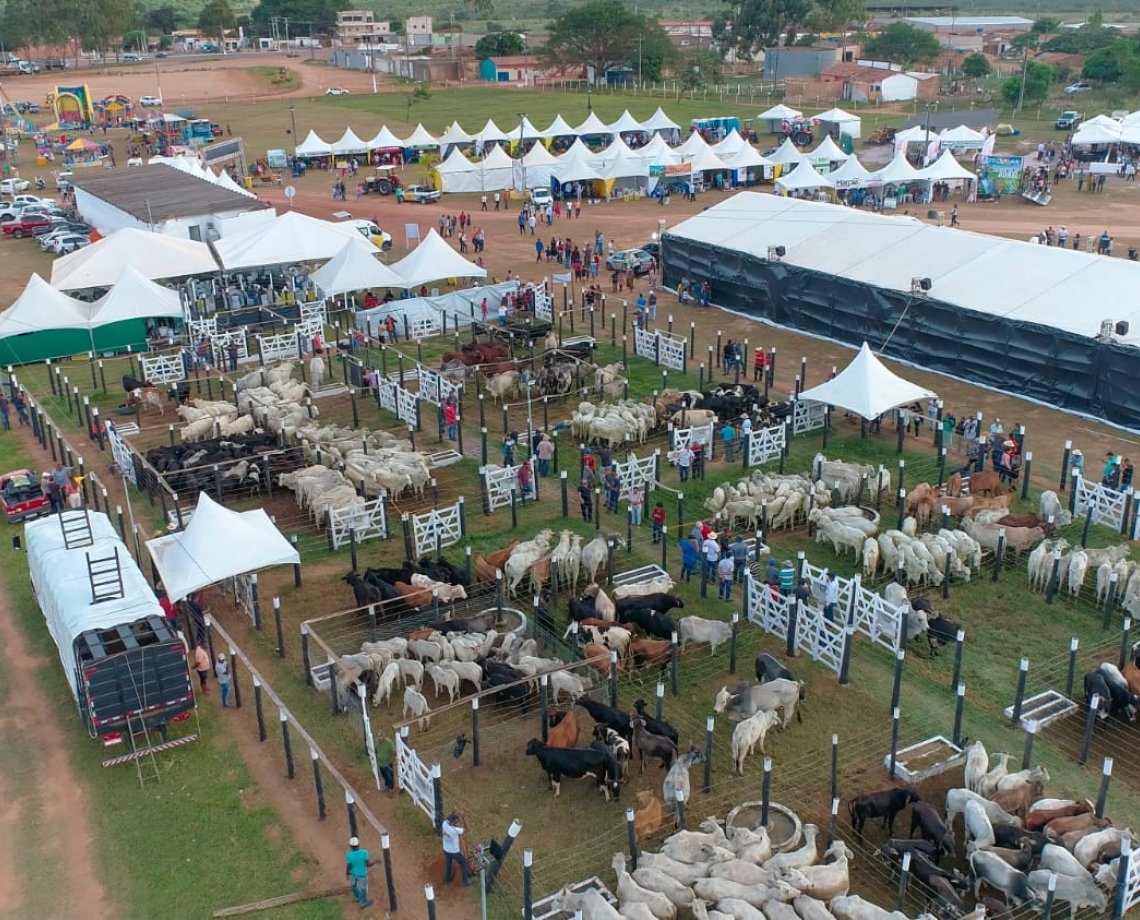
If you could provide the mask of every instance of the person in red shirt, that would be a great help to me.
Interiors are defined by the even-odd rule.
[[[765,350],[761,347],[755,348],[754,367],[754,382],[759,382],[763,377],[766,366],[766,362],[767,356]]]
[[[457,409],[454,403],[449,401],[444,407],[443,411],[445,424],[447,429],[447,435],[448,439],[453,441],[457,439],[457,422],[458,416]]]
[[[174,606],[163,588],[156,589],[156,596],[161,607],[167,619],[173,623],[176,621],[176,614]]]
[[[666,513],[662,503],[658,501],[651,514],[653,539],[653,543],[656,544],[663,538]]]
[[[530,465],[529,461],[524,461],[519,465],[517,474],[521,504],[525,504],[527,498],[530,494],[531,488],[531,478]]]

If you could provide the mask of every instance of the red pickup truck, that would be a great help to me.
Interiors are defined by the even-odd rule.
[[[39,479],[26,469],[22,469],[3,474],[0,478],[0,498],[6,519],[10,524],[33,519],[49,512],[50,508],[49,499],[41,487]]]
[[[36,228],[49,226],[53,222],[48,216],[41,214],[26,214],[11,221],[0,224],[0,230],[5,235],[20,238],[33,235]]]

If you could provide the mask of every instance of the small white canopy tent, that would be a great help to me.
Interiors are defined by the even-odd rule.
[[[331,156],[333,153],[332,145],[320,138],[315,131],[310,130],[304,141],[295,148],[295,156],[301,158],[306,158],[326,156]]]
[[[533,125],[528,118],[524,116],[520,122],[507,131],[507,139],[515,143],[519,142],[521,137],[522,140],[532,140],[539,139],[545,136],[543,132]]]
[[[257,198],[256,194],[246,189],[237,183],[225,169],[220,169],[214,183],[233,192],[252,198]]]
[[[828,174],[828,178],[835,183],[836,189],[863,188],[876,181],[868,170],[862,165],[856,156],[852,155],[839,167],[834,171]]]
[[[698,131],[693,131],[689,135],[681,144],[674,148],[673,153],[679,157],[694,157],[710,149],[709,145]]]
[[[887,165],[874,173],[874,178],[885,184],[899,184],[922,179],[923,177],[908,161],[904,153],[900,151]]]
[[[595,157],[578,138],[566,153],[558,157],[558,165],[554,175],[560,183],[583,181],[595,181],[601,179]]]
[[[124,265],[115,283],[106,294],[89,305],[92,327],[103,325],[128,319],[180,317],[184,314],[179,292],[159,285],[146,278],[137,270],[129,265]]]
[[[837,125],[840,135],[846,134],[854,139],[859,139],[861,135],[861,117],[836,107],[813,117],[817,120],[829,125]]]
[[[828,177],[820,174],[810,163],[805,161],[790,173],[780,176],[775,182],[777,190],[786,195],[791,192],[813,191],[823,189],[835,189],[835,182]]]
[[[259,224],[245,232],[220,239],[213,246],[225,270],[233,270],[285,264],[324,261],[331,259],[343,249],[346,238],[362,238],[352,225],[342,226],[292,211],[276,216],[272,222]]]
[[[468,159],[458,148],[454,148],[448,158],[436,168],[440,181],[440,188],[446,193],[499,191],[511,187],[515,162],[501,147],[495,146],[484,156]]]
[[[0,338],[51,329],[89,328],[89,305],[67,295],[51,287],[38,274],[33,273],[14,304],[0,314]]]
[[[721,155],[721,159],[734,170],[738,171],[763,167],[771,167],[772,163],[751,146],[748,145],[732,158]]]
[[[960,164],[953,156],[949,150],[944,150],[937,160],[919,172],[919,177],[929,180],[934,181],[976,180],[976,175]]]
[[[844,163],[850,156],[837,145],[830,135],[827,135],[821,143],[813,150],[804,155],[809,162],[818,169],[826,166],[830,170],[830,164],[834,162]]]
[[[768,157],[770,162],[788,167],[799,164],[805,161],[805,156],[795,145],[789,137],[780,146],[775,153]]]
[[[939,136],[940,145],[943,149],[980,150],[985,142],[985,134],[963,125],[943,130]]]
[[[574,133],[580,137],[589,136],[608,135],[612,133],[609,127],[599,119],[595,112],[591,111],[586,119],[574,129]]]
[[[375,288],[389,288],[402,289],[406,287],[405,281],[390,268],[378,260],[376,249],[362,237],[358,240],[347,239],[341,251],[309,277],[326,296],[333,297],[343,294]]]
[[[189,523],[183,531],[148,540],[146,546],[172,603],[184,599],[192,592],[235,576],[249,573],[271,566],[300,563],[299,553],[280,532],[262,508],[239,513],[219,505],[203,491]]]
[[[564,136],[573,136],[575,133],[573,127],[568,124],[559,113],[554,119],[549,127],[541,132],[539,136],[544,139],[549,139]]]
[[[1082,124],[1074,134],[1071,141],[1072,145],[1096,145],[1117,143],[1121,141],[1122,126],[1118,124],[1114,127],[1102,124],[1096,124],[1090,125]]]
[[[933,392],[900,377],[887,369],[865,341],[857,355],[848,366],[831,380],[802,392],[798,398],[822,403],[848,410],[867,420],[873,420],[888,410],[936,396]]]
[[[1121,143],[1140,145],[1140,118],[1130,120],[1126,119],[1122,126],[1119,139]]]
[[[405,288],[411,289],[447,278],[486,278],[486,270],[464,258],[440,237],[433,227],[409,255],[391,266],[391,270],[404,279]]]
[[[795,119],[803,116],[800,111],[780,103],[759,114],[756,119],[768,122],[768,133],[778,132],[784,121]]]
[[[674,151],[660,134],[655,134],[646,145],[632,151],[649,165],[663,165],[678,162]]]
[[[401,148],[405,147],[403,140],[396,135],[384,124],[374,137],[367,142],[367,145],[370,150]]]
[[[1089,125],[1102,125],[1111,128],[1119,129],[1123,121],[1104,114],[1099,114],[1081,122],[1079,129]]]
[[[507,135],[494,122],[490,117],[481,130],[476,132],[474,136],[475,140],[485,143],[508,140]]]
[[[57,259],[52,263],[52,286],[62,291],[109,287],[116,283],[123,265],[131,265],[146,279],[178,278],[217,273],[218,265],[206,243],[151,232],[135,228],[123,228],[90,245]]]
[[[726,164],[711,148],[707,147],[702,151],[698,151],[692,158],[690,162],[691,171],[695,173],[699,172],[714,171],[730,171],[731,167]]]
[[[680,133],[680,126],[667,116],[659,105],[654,114],[642,123],[643,129],[649,132],[658,132],[667,133],[671,131]]]
[[[439,139],[430,134],[421,124],[417,124],[415,130],[403,141],[403,145],[408,148],[424,148],[437,147],[440,143]]]
[[[517,188],[546,188],[550,186],[551,180],[556,173],[559,159],[542,144],[536,144],[522,157],[512,162],[513,185]]]
[[[610,130],[614,135],[625,132],[640,132],[646,130],[642,124],[626,109],[618,119],[608,126]]]
[[[464,130],[456,120],[447,129],[439,139],[441,145],[445,145],[466,144],[473,140],[473,136]]]
[[[337,155],[343,155],[364,154],[369,151],[368,143],[355,134],[351,127],[348,127],[340,138],[332,144],[333,153]]]

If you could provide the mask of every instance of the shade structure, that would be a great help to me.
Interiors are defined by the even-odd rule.
[[[1108,115],[1099,114],[1081,122],[1078,130],[1082,129],[1090,125],[1100,125],[1108,127],[1111,129],[1119,129],[1124,122],[1124,120],[1114,118]]]
[[[757,117],[763,120],[780,120],[798,118],[803,114],[800,111],[780,103],[761,113]]]
[[[919,177],[933,181],[975,180],[977,176],[960,164],[953,156],[949,150],[944,150],[935,162],[919,171]]]
[[[817,190],[827,188],[835,188],[834,180],[819,173],[810,162],[804,161],[795,170],[776,179],[776,188],[785,192]]]
[[[323,266],[309,277],[326,296],[333,297],[342,294],[377,288],[389,288],[402,289],[407,285],[399,275],[376,258],[378,250],[362,237],[358,240],[347,239],[343,248]]]
[[[1070,143],[1076,146],[1087,145],[1112,144],[1120,141],[1122,132],[1122,126],[1118,125],[1114,128],[1104,124],[1086,125],[1082,124],[1074,134]]]
[[[610,131],[616,134],[623,132],[636,132],[645,130],[644,126],[626,109],[618,119],[608,126]]]
[[[574,135],[574,130],[565,120],[560,113],[554,119],[549,127],[539,133],[540,138],[547,139],[563,136],[570,136]]]
[[[286,264],[325,261],[331,259],[343,249],[346,238],[359,237],[357,230],[350,225],[342,226],[292,211],[277,216],[271,223],[263,223],[242,233],[221,238],[213,246],[224,269],[233,270]]]
[[[769,161],[775,164],[786,166],[791,166],[804,162],[805,156],[795,145],[790,138],[787,138],[779,147],[775,153],[768,156]]]
[[[93,152],[101,150],[101,146],[97,143],[84,138],[79,138],[67,145],[66,150],[74,152]]]
[[[655,134],[646,145],[632,151],[649,165],[663,165],[677,161],[674,151],[660,134]]]
[[[319,137],[314,130],[310,130],[304,141],[295,148],[295,156],[301,158],[308,158],[326,156],[331,156],[333,152],[332,145]]]
[[[721,171],[726,171],[731,169],[712,149],[707,147],[703,150],[698,152],[690,159],[690,167],[692,172]]]
[[[607,135],[612,133],[609,127],[599,119],[595,112],[591,111],[586,119],[574,129],[574,133],[580,137],[588,136]]]
[[[408,137],[403,140],[403,146],[409,148],[424,148],[437,147],[440,143],[439,139],[430,134],[421,124],[417,124],[416,128]]]
[[[837,169],[828,174],[828,178],[835,183],[836,189],[860,188],[865,187],[875,181],[870,173],[860,162],[856,156],[852,155]]]
[[[898,184],[923,178],[908,161],[904,153],[899,151],[887,165],[874,173],[874,178],[885,184],[889,183]]]
[[[1120,142],[1129,144],[1140,145],[1140,118],[1133,120],[1126,119],[1121,127]]]
[[[661,107],[658,107],[651,117],[642,123],[643,130],[654,132],[667,132],[669,131],[680,132],[680,126],[667,116],[663,111]]]
[[[89,316],[88,305],[53,288],[37,274],[33,273],[15,303],[0,315],[0,338],[48,329],[88,328]]]
[[[107,293],[89,305],[91,328],[131,319],[180,317],[184,312],[179,292],[159,285],[148,279],[132,266],[126,265],[122,269],[117,280]]]
[[[523,116],[518,124],[517,123],[507,131],[507,139],[513,142],[517,142],[521,140],[532,140],[539,139],[545,136],[544,133],[534,126],[527,117]]]
[[[710,149],[709,145],[698,131],[692,131],[689,135],[681,144],[674,148],[674,153],[678,156],[684,156],[693,157],[700,153]]]
[[[738,171],[758,167],[770,167],[774,165],[749,144],[732,158],[721,156],[722,160],[733,169]]]
[[[402,139],[396,136],[385,124],[372,139],[368,140],[367,145],[370,150],[377,150],[403,148],[405,145]]]
[[[741,136],[736,128],[733,128],[723,139],[711,146],[713,151],[723,158],[727,159],[736,154],[745,147],[750,146],[746,140]]]
[[[969,149],[981,149],[985,140],[985,134],[963,125],[943,130],[939,136],[940,145],[944,148]]]
[[[246,189],[235,181],[224,168],[218,172],[215,184],[234,192],[252,198],[256,198],[256,194]]]
[[[889,410],[934,397],[934,393],[895,374],[886,367],[872,351],[867,343],[863,342],[862,347],[849,365],[831,380],[802,392],[799,399],[819,402],[849,410],[867,420],[873,420]]]
[[[938,132],[932,130],[928,130],[922,126],[913,126],[913,127],[897,132],[894,139],[896,149],[901,145],[913,143],[928,143],[929,141],[938,139]]]
[[[204,492],[200,492],[196,508],[184,531],[147,540],[147,548],[170,600],[175,603],[195,591],[236,576],[251,573],[271,566],[300,563],[299,553],[275,526],[264,509],[236,512],[217,504]]]
[[[337,155],[342,155],[365,154],[370,150],[368,143],[357,136],[351,127],[347,127],[340,139],[332,143],[333,153]]]
[[[497,191],[509,188],[513,180],[512,176],[515,163],[501,147],[494,147],[485,156],[469,159],[456,146],[445,161],[435,168],[441,190],[446,193],[463,193]]]
[[[439,138],[441,145],[466,144],[475,138],[463,129],[457,121],[454,121]]]
[[[554,176],[561,182],[593,181],[601,179],[594,156],[578,138],[568,151],[558,158],[559,162]]]
[[[857,140],[861,135],[861,120],[860,116],[835,107],[813,117],[817,121],[838,126],[840,135],[845,134]]]
[[[489,118],[481,130],[476,132],[474,136],[476,140],[484,142],[504,141],[508,139],[506,134]]]
[[[615,140],[607,149],[597,156],[598,171],[602,178],[609,180],[617,180],[641,178],[648,178],[649,165],[642,158],[637,156],[620,137],[615,135]]]
[[[548,187],[557,170],[559,160],[543,144],[535,144],[524,156],[513,161],[512,172],[514,186],[518,188],[529,188]]]
[[[409,255],[391,266],[391,270],[404,279],[405,287],[409,289],[446,278],[486,278],[486,270],[459,255],[433,228]]]
[[[850,156],[837,145],[830,135],[827,135],[821,143],[813,150],[804,155],[812,164],[818,168],[824,165],[828,165],[833,162],[844,162]]]
[[[123,228],[88,246],[56,259],[52,266],[52,286],[62,291],[109,287],[117,281],[122,267],[129,264],[144,277],[153,280],[213,274],[218,271],[218,265],[206,243],[175,237],[134,228]]]

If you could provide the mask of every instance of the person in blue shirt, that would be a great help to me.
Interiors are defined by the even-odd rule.
[[[353,896],[358,902],[362,909],[369,907],[373,903],[368,896],[368,868],[373,864],[368,850],[362,849],[358,838],[354,836],[349,840],[349,848],[346,852],[346,879],[351,882]]]
[[[681,571],[679,580],[684,581],[690,581],[693,575],[699,556],[699,552],[697,546],[692,538],[687,538],[679,541],[681,551],[682,561]]]
[[[724,446],[724,456],[725,462],[732,463],[735,458],[736,430],[731,422],[727,422],[722,428],[720,433]]]

